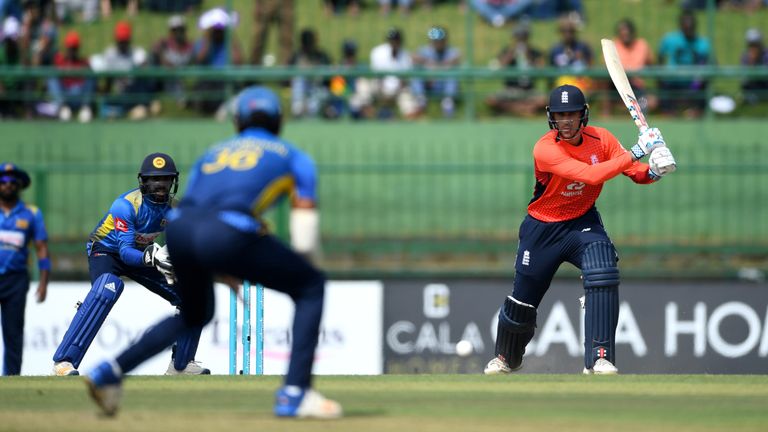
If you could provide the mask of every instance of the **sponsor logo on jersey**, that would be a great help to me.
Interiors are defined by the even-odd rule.
[[[126,221],[120,218],[115,218],[115,230],[123,232],[127,232],[128,230],[128,225]]]
[[[148,245],[153,242],[156,238],[160,236],[161,232],[156,232],[152,233],[135,233],[135,242],[140,245]]]
[[[27,219],[17,219],[15,224],[17,229],[27,229],[29,226],[29,220]]]
[[[598,157],[594,154],[593,153],[590,157],[591,164],[594,165],[599,163],[599,161]]]
[[[563,191],[560,193],[562,196],[569,197],[578,196],[583,194],[583,190],[586,184],[582,182],[575,181],[566,185],[567,191]]]
[[[164,167],[165,167],[166,163],[165,159],[162,157],[155,157],[152,163],[154,167],[160,169]]]
[[[0,230],[0,245],[6,246],[10,246],[14,248],[19,248],[23,247],[24,243],[24,234],[20,232],[16,231],[8,230]]]

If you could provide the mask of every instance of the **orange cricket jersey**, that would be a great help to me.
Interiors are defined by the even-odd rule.
[[[582,132],[583,141],[579,146],[575,146],[558,139],[556,130],[549,130],[535,145],[533,150],[536,184],[533,197],[528,207],[529,215],[542,222],[558,222],[576,218],[586,213],[595,203],[602,189],[604,182],[622,173],[637,183],[647,184],[653,182],[648,173],[649,165],[632,160],[631,155],[609,131],[601,127],[587,126]]]

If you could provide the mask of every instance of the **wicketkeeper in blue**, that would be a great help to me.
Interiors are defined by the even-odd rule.
[[[128,277],[178,307],[182,304],[179,289],[172,276],[166,249],[154,242],[165,230],[168,213],[174,203],[174,196],[178,188],[179,174],[171,157],[162,153],[152,153],[144,158],[138,177],[139,187],[119,196],[91,234],[87,246],[89,269],[92,286],[87,296],[78,309],[61,343],[53,356],[53,373],[58,376],[79,375],[78,368],[89,347],[111,309],[123,292],[124,284],[120,277]],[[172,359],[166,371],[166,375],[189,374],[210,374],[210,370],[202,367],[193,359],[197,349],[202,326],[180,335],[173,349]]]
[[[279,137],[282,119],[279,100],[271,90],[263,87],[249,87],[238,96],[234,121],[239,134],[212,146],[194,165],[184,199],[172,214],[166,233],[168,250],[181,291],[181,315],[167,317],[148,330],[142,338],[112,361],[103,362],[87,375],[91,396],[106,415],[115,415],[119,405],[123,375],[167,347],[175,338],[209,322],[214,314],[214,277],[221,276],[258,283],[289,295],[295,303],[290,364],[283,385],[276,393],[274,414],[281,417],[337,418],[342,414],[341,406],[312,389],[312,368],[323,307],[325,277],[303,256],[315,252],[318,243],[319,217],[316,208],[316,169],[310,157]],[[290,195],[292,200],[290,223],[292,249],[268,233],[260,215],[278,199]]]

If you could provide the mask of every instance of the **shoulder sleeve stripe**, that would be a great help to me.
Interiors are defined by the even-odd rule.
[[[135,213],[137,214],[140,207],[142,203],[143,197],[140,190],[137,189],[129,193],[124,196],[124,199],[131,203]]]

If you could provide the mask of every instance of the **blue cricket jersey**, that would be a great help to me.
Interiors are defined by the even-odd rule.
[[[251,231],[260,227],[258,216],[281,198],[294,193],[300,198],[316,200],[316,170],[313,160],[306,154],[289,143],[262,129],[251,128],[232,138],[217,144],[210,148],[193,166],[185,196],[178,207],[182,210],[190,207],[212,210],[220,210],[224,221],[243,230]],[[253,215],[257,220],[243,221],[232,213]]]
[[[25,203],[19,200],[16,206],[7,214],[0,210],[0,275],[11,273],[27,271],[28,255],[28,245],[30,241],[47,241],[47,233],[42,214],[37,207]]]
[[[166,214],[171,208],[171,204],[156,204],[144,199],[139,188],[123,193],[118,197],[90,235],[87,249],[89,256],[94,248],[99,250],[119,254],[122,261],[131,266],[142,266],[142,252],[145,247],[153,242],[164,231],[166,223]]]

